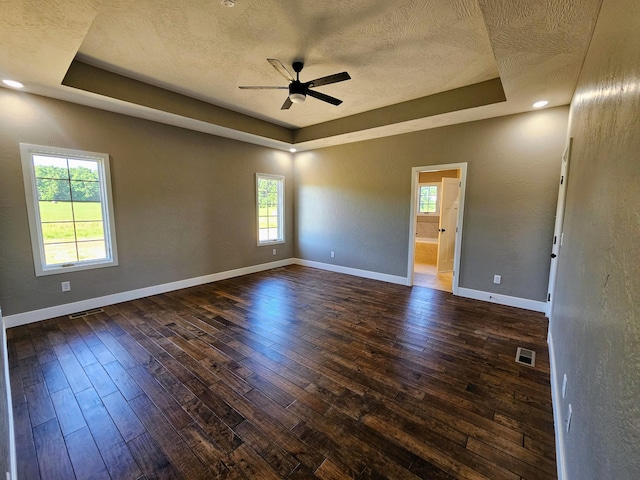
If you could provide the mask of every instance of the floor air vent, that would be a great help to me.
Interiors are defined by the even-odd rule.
[[[105,311],[101,308],[95,308],[97,309],[92,309],[84,311],[79,312],[69,315],[69,318],[72,319],[79,318],[84,316],[91,315],[104,312]]]
[[[536,354],[535,351],[527,349],[522,347],[518,347],[516,354],[516,362],[521,364],[533,367],[535,366],[535,358]]]

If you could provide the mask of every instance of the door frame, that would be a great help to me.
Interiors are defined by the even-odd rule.
[[[417,195],[420,172],[424,172],[460,169],[460,194],[457,226],[455,238],[453,276],[452,281],[452,290],[454,295],[458,295],[463,225],[467,171],[467,162],[447,164],[418,166],[412,168],[411,177],[411,201],[408,244],[407,286],[413,286],[414,276],[415,241],[416,227]]]
[[[562,245],[564,224],[564,219],[568,180],[571,156],[573,145],[573,137],[570,137],[566,146],[562,157],[558,196],[554,228],[548,286],[548,293],[545,311],[545,316],[551,320],[555,298],[555,293],[558,270],[558,265],[560,253]]]

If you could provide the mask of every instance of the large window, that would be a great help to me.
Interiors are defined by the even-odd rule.
[[[430,183],[428,184],[419,184],[418,197],[418,204],[419,206],[418,213],[424,215],[439,215],[439,200],[438,191],[439,183]]]
[[[256,174],[257,190],[257,208],[258,230],[258,245],[272,244],[284,242],[284,176],[261,174]]]
[[[109,159],[107,154],[87,152],[28,144],[20,144],[30,228],[36,276],[117,265],[117,259],[110,182]]]

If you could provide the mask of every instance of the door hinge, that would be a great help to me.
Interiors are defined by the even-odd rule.
[[[561,180],[560,185],[562,185],[563,184],[564,176],[561,176]]]
[[[461,180],[459,183],[459,187],[461,188]]]
[[[548,295],[547,301],[550,301],[551,297],[551,295],[549,292]]]
[[[557,236],[554,236],[553,244],[556,245],[557,241]]]

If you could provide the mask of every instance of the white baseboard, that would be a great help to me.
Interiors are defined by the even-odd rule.
[[[556,457],[558,480],[566,480],[566,476],[565,465],[566,465],[564,444],[564,423],[562,420],[561,411],[562,401],[558,386],[558,373],[556,369],[555,356],[555,351],[551,332],[549,329],[547,340],[549,353],[550,369],[550,378],[554,424],[556,451]]]
[[[387,274],[341,266],[296,258],[294,263],[298,265],[304,266],[345,274],[392,283],[403,285],[408,285],[408,279],[404,277]]]
[[[521,308],[538,312],[545,312],[546,308],[546,302],[543,302],[526,299],[476,290],[462,287],[459,287],[457,293],[460,296],[473,299],[480,300],[503,305]]]
[[[82,311],[146,297],[180,289],[204,284],[235,277],[289,265],[294,264],[295,260],[291,258],[283,260],[236,269],[163,284],[104,296],[27,312],[6,316],[4,321],[7,328],[19,326],[43,320],[49,319]]]
[[[4,318],[5,326],[9,328],[96,308],[190,287],[294,264],[345,274],[402,285],[409,285],[409,279],[404,277],[296,258],[288,259],[266,263],[158,285],[143,288],[46,308],[7,316]],[[495,294],[461,287],[457,289],[459,296],[541,312],[545,311],[546,303],[525,299]]]

